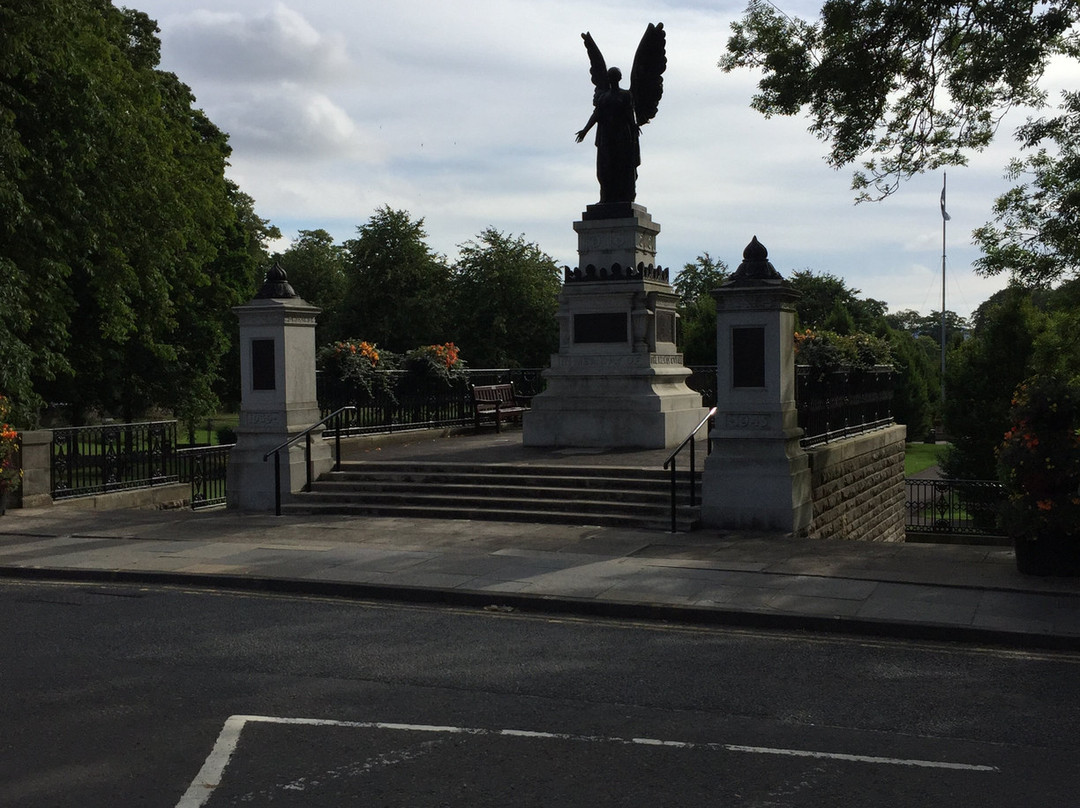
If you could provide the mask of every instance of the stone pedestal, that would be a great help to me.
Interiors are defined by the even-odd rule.
[[[227,485],[228,507],[246,510],[273,511],[275,503],[274,457],[264,460],[266,453],[320,421],[316,390],[315,357],[315,321],[319,310],[302,300],[288,284],[284,271],[276,266],[267,273],[266,282],[254,300],[233,310],[240,321],[242,400],[236,444],[230,454]],[[307,479],[305,439],[281,453],[281,490],[284,495],[301,490]],[[320,428],[312,434],[312,479],[333,466],[330,448],[322,438]]]
[[[667,270],[655,266],[656,237],[660,229],[642,206],[630,204],[592,205],[574,226],[578,234],[580,266],[567,272],[558,308],[560,346],[545,374],[548,389],[533,399],[531,411],[524,416],[524,445],[546,447],[617,447],[662,448],[677,446],[705,415],[700,396],[685,385],[690,374],[676,348],[676,294],[669,283]]]
[[[715,426],[710,435],[713,449],[705,464],[702,485],[702,522],[713,527],[784,531],[796,535],[806,535],[812,516],[811,477],[807,455],[800,445],[802,431],[797,424],[793,335],[797,292],[790,288],[767,260],[767,252],[755,237],[744,253],[744,260],[730,281],[712,293],[717,301],[717,412]]]
[[[36,430],[20,432],[21,458],[23,473],[20,489],[16,495],[9,492],[8,507],[17,507],[30,508],[50,506],[54,503],[51,495],[52,487],[52,470],[51,451],[53,434],[51,430]]]

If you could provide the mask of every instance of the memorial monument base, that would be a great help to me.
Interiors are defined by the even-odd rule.
[[[524,416],[524,445],[537,447],[674,448],[695,428],[706,415],[699,396],[685,384],[691,374],[676,346],[677,297],[668,280],[668,271],[655,266],[656,238],[660,228],[641,205],[629,204],[591,205],[574,227],[578,234],[580,268],[566,271],[566,280],[559,299],[560,348],[544,375],[548,388],[533,399],[531,411]]]
[[[700,396],[684,384],[691,371],[681,366],[681,356],[631,355],[624,357],[553,357],[553,366],[545,375],[548,386],[544,393],[534,398],[530,412],[525,415],[523,442],[525,446],[632,448],[672,448],[683,440],[705,415]]]

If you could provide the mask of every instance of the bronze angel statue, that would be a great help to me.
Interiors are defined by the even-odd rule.
[[[591,79],[596,88],[593,97],[594,110],[585,127],[576,134],[579,144],[592,127],[596,125],[597,173],[601,191],[600,203],[629,203],[635,200],[637,171],[641,161],[639,143],[640,128],[655,116],[663,90],[663,74],[666,68],[666,36],[662,23],[649,25],[637,48],[631,73],[629,90],[619,88],[622,72],[616,67],[609,68],[589,32],[581,34],[591,63]]]

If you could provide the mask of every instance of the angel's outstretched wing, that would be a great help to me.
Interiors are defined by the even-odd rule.
[[[589,32],[581,33],[590,61],[590,74],[592,82],[596,88],[593,101],[595,107],[600,94],[609,89],[609,81],[607,73],[607,68],[604,58]]]
[[[630,81],[630,88],[634,101],[638,126],[643,125],[655,116],[663,91],[663,74],[667,67],[666,52],[666,34],[661,23],[649,25],[640,42],[635,55]]]

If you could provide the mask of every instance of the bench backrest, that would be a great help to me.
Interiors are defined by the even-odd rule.
[[[477,403],[486,403],[490,404],[499,403],[508,403],[512,404],[516,401],[512,384],[500,384],[496,385],[474,386],[472,388],[473,399]]]

